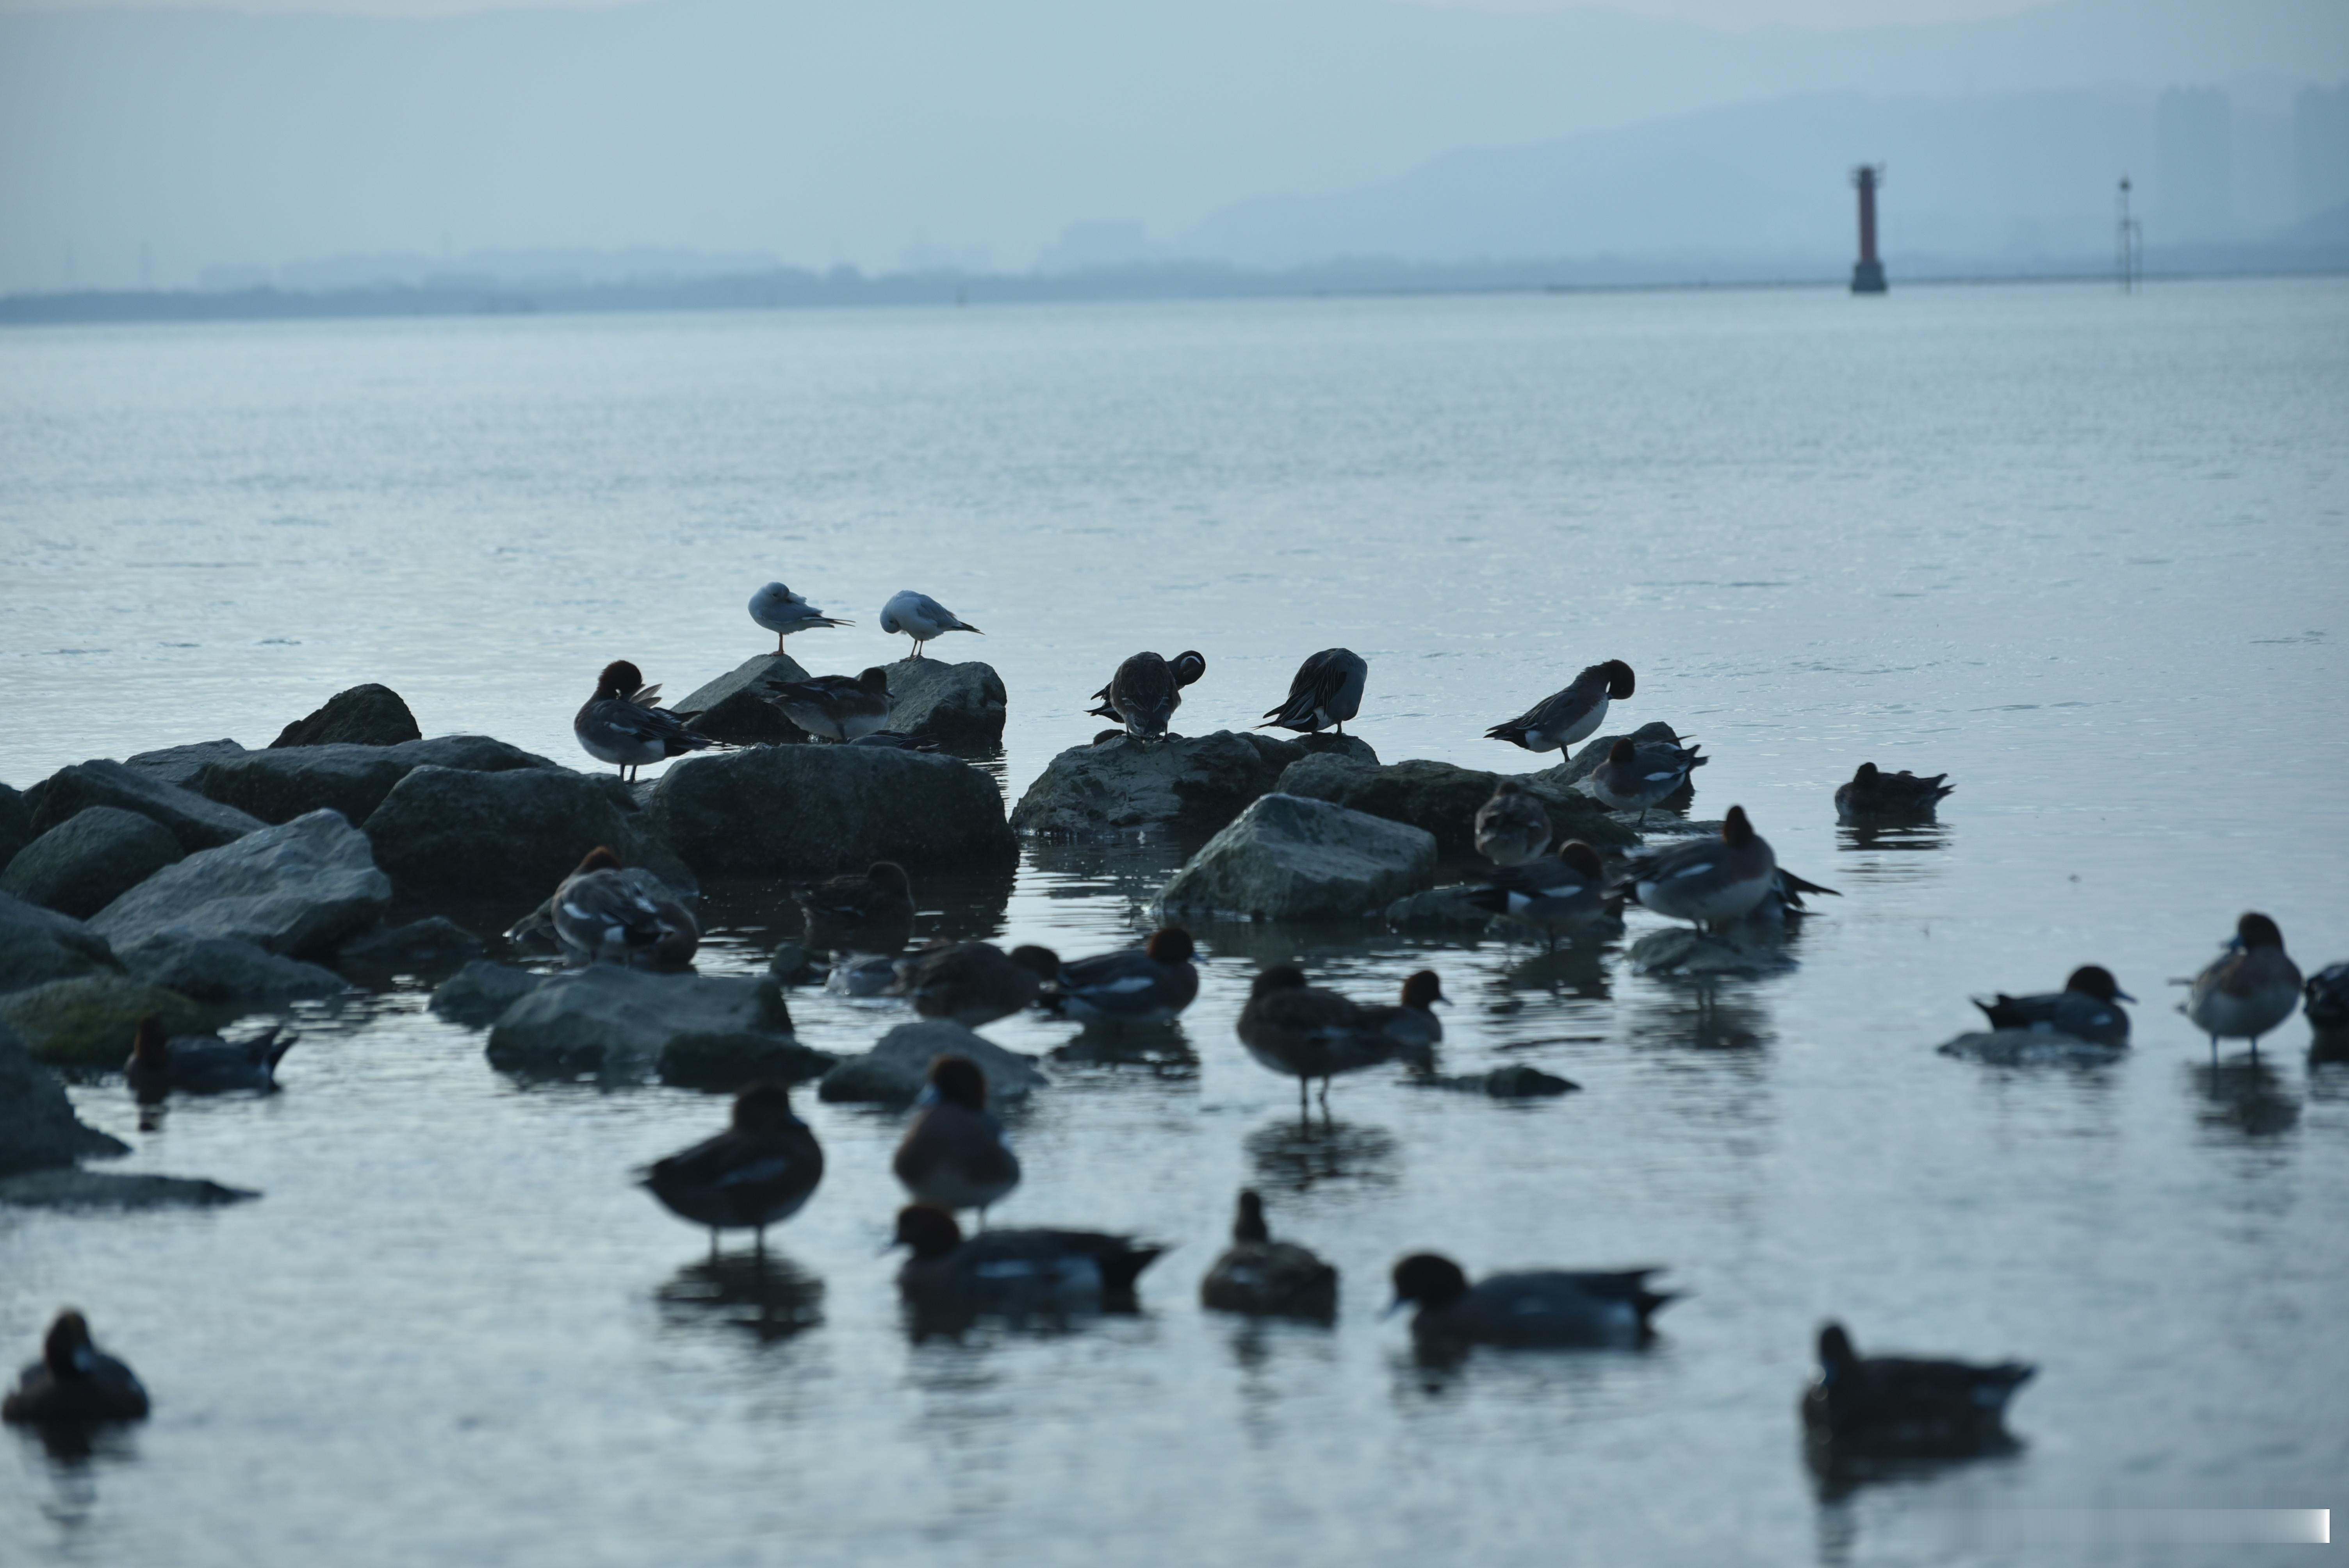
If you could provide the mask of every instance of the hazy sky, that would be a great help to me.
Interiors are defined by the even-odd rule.
[[[2009,15],[2031,8],[2039,0],[1617,0],[1597,5],[1557,4],[1547,0],[1397,0],[1438,8],[1522,14],[1589,9],[1740,30],[1773,26],[1837,28],[1871,25],[1970,20]],[[138,0],[143,7],[222,10],[259,14],[312,14],[418,17],[515,9],[602,9],[636,0]],[[0,0],[0,12],[122,9],[123,0]]]

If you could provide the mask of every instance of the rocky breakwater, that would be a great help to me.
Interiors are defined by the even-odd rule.
[[[1011,815],[1011,825],[1019,833],[1080,837],[1143,829],[1206,835],[1226,827],[1255,800],[1273,791],[1285,770],[1314,756],[1376,767],[1376,754],[1355,737],[1313,736],[1293,741],[1256,733],[1225,731],[1146,742],[1123,735],[1059,753],[1023,795]]]
[[[474,901],[522,909],[542,900],[598,845],[610,848],[630,865],[658,857],[636,795],[613,774],[587,775],[559,767],[525,767],[496,771],[479,771],[442,766],[419,766],[402,775],[362,825],[378,861],[406,902]]]
[[[171,831],[148,816],[112,806],[92,806],[76,813],[26,844],[0,872],[0,892],[78,919],[87,919],[160,870],[182,859],[185,851]]]
[[[917,873],[925,869],[1008,869],[1017,863],[1018,850],[995,784],[987,775],[949,756],[850,746],[793,746],[695,757],[672,765],[654,788],[646,817],[647,830],[699,875],[750,873],[812,876],[864,869],[875,860],[895,861]]]
[[[993,667],[978,661],[952,663],[932,658],[901,660],[885,667],[892,708],[888,728],[919,738],[933,739],[947,748],[964,752],[986,751],[1000,748],[1008,706],[1007,688]]]
[[[257,818],[156,777],[148,770],[109,759],[98,759],[66,767],[25,792],[31,831],[43,834],[91,807],[110,807],[146,817],[169,830],[184,851],[192,851],[222,846],[266,825]]]
[[[0,996],[62,979],[121,973],[121,966],[107,942],[78,921],[0,892]]]
[[[1276,793],[1260,798],[1197,852],[1163,890],[1155,904],[1165,918],[1197,917],[1272,921],[1347,919],[1376,914],[1393,901],[1431,885],[1438,861],[1437,841],[1427,831],[1321,800]]]
[[[600,965],[531,985],[502,1009],[491,1027],[486,1051],[492,1067],[518,1077],[629,1084],[654,1079],[685,1087],[728,1092],[759,1078],[797,1082],[824,1073],[837,1058],[797,1043],[780,985],[771,977],[654,974]]]
[[[1501,775],[1433,760],[1411,759],[1390,765],[1366,764],[1333,754],[1303,758],[1284,770],[1276,787],[1280,793],[1330,801],[1372,816],[1418,828],[1434,837],[1440,855],[1454,860],[1475,858],[1474,825],[1476,812],[1490,799]],[[1551,820],[1554,844],[1579,839],[1601,849],[1635,843],[1638,836],[1613,818],[1599,802],[1544,773],[1517,776],[1519,783],[1542,804]]]
[[[371,682],[339,692],[315,712],[286,726],[271,744],[271,749],[305,748],[342,743],[385,748],[421,738],[421,730],[403,699],[394,690]]]
[[[781,686],[809,679],[809,672],[786,654],[771,653],[756,655],[667,707],[693,730],[725,743],[743,746],[804,743],[812,738],[788,718],[775,695]]]
[[[240,753],[206,761],[194,774],[190,787],[208,799],[233,807],[264,822],[279,823],[317,810],[336,810],[353,823],[365,823],[406,777],[420,768],[434,767],[465,772],[493,773],[529,769],[570,772],[552,760],[485,736],[459,735],[395,743],[318,743]]]

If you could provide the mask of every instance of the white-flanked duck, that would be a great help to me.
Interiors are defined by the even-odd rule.
[[[903,867],[892,861],[875,861],[864,872],[836,876],[794,890],[806,917],[805,943],[810,948],[886,956],[901,952],[911,937],[915,911],[908,878]]]
[[[605,962],[673,971],[688,967],[701,934],[693,914],[656,875],[640,868],[626,869],[614,851],[598,845],[559,886],[548,909],[557,939],[570,957],[583,965]]]
[[[930,1064],[927,1087],[917,1102],[916,1113],[893,1157],[893,1173],[918,1203],[947,1211],[977,1209],[984,1224],[985,1212],[1017,1187],[1022,1176],[1019,1161],[1005,1140],[1000,1122],[987,1109],[987,1084],[982,1069],[966,1057],[942,1054]]]
[[[1634,693],[1636,684],[1633,669],[1619,659],[1586,667],[1568,686],[1542,700],[1518,717],[1487,730],[1486,738],[1506,741],[1530,751],[1564,750],[1596,732],[1605,718],[1611,700],[1629,699]]]
[[[1651,1336],[1650,1317],[1677,1295],[1648,1288],[1648,1276],[1661,1271],[1656,1266],[1607,1272],[1528,1271],[1493,1274],[1473,1284],[1456,1264],[1439,1254],[1422,1253],[1401,1259],[1392,1271],[1395,1295],[1390,1315],[1410,1303],[1418,1305],[1412,1325],[1415,1338],[1435,1345],[1460,1346],[1480,1343],[1506,1346],[1633,1346]]]
[[[1101,706],[1088,710],[1089,716],[1104,717],[1123,724],[1124,734],[1144,740],[1164,738],[1182,701],[1181,689],[1201,679],[1206,670],[1205,657],[1196,651],[1185,651],[1170,661],[1151,651],[1133,655],[1121,663],[1109,684],[1093,695]]]
[[[1622,884],[1642,906],[1669,918],[1689,920],[1701,927],[1719,928],[1741,919],[1774,890],[1775,861],[1771,846],[1755,832],[1742,806],[1733,805],[1725,817],[1719,840],[1680,846],[1649,858]]]
[[[1496,783],[1494,794],[1478,810],[1474,821],[1474,842],[1478,853],[1500,867],[1515,866],[1539,856],[1551,841],[1553,828],[1544,806],[1515,779],[1505,778]]]
[[[2178,1008],[2210,1037],[2214,1057],[2220,1038],[2246,1038],[2256,1055],[2259,1038],[2287,1019],[2300,1000],[2302,975],[2286,953],[2277,923],[2264,914],[2246,912],[2239,920],[2237,932],[2222,954],[2192,980],[2189,999]]]
[[[1972,1004],[1982,1011],[1994,1029],[2054,1031],[2092,1044],[2122,1047],[2128,1045],[2129,1016],[2116,1003],[2137,1000],[2121,989],[2108,970],[2094,965],[2080,966],[2071,973],[2062,992],[2017,997],[2000,993],[1989,1003],[1975,998]]]
[[[1036,1003],[1046,983],[1058,977],[1061,967],[1056,953],[1037,945],[1019,945],[1008,954],[991,943],[940,944],[897,962],[903,987],[920,1016],[948,1019],[974,1028],[1012,1015]]]
[[[762,1253],[764,1228],[786,1220],[802,1209],[823,1180],[824,1155],[812,1130],[794,1113],[786,1085],[764,1081],[744,1088],[735,1099],[728,1130],[649,1166],[639,1180],[662,1203],[679,1217],[709,1229],[713,1253],[721,1230],[751,1228]]]
[[[619,766],[624,779],[631,779],[639,767],[718,744],[709,738],[690,730],[674,716],[653,706],[660,687],[645,685],[640,670],[631,663],[621,659],[608,664],[601,672],[595,693],[574,717],[574,733],[584,749],[597,759]]]
[[[1164,1249],[1125,1235],[1087,1231],[1032,1228],[985,1231],[966,1238],[950,1212],[916,1203],[898,1212],[895,1243],[912,1252],[897,1274],[900,1290],[916,1308],[951,1314],[987,1312],[1052,1312],[1130,1304],[1138,1276]]]
[[[826,676],[773,687],[773,698],[792,723],[823,741],[854,743],[885,729],[893,707],[885,669],[870,666],[856,676]]]
[[[1889,1457],[1956,1457],[2005,1445],[2004,1410],[2016,1390],[2034,1375],[2034,1367],[2018,1361],[1980,1366],[1953,1360],[1858,1356],[1843,1326],[1831,1321],[1818,1334],[1818,1372],[1800,1400],[1801,1418],[1812,1437],[1854,1453],[1875,1453]]]
[[[1466,895],[1471,905],[1541,931],[1553,950],[1558,935],[1588,926],[1606,912],[1607,872],[1599,852],[1586,841],[1571,841],[1560,847],[1557,854],[1486,873],[1483,885]]]
[[[891,634],[906,634],[914,640],[913,657],[923,656],[923,644],[950,631],[963,631],[983,635],[978,628],[963,621],[929,596],[907,589],[892,595],[880,613],[881,630]]]
[[[274,1024],[260,1036],[235,1043],[210,1035],[168,1037],[159,1016],[148,1015],[139,1018],[134,1030],[133,1051],[124,1066],[125,1079],[136,1097],[144,1101],[160,1100],[171,1093],[202,1094],[245,1092],[276,1093],[275,1068],[298,1037]]]
[[[853,621],[827,616],[812,605],[804,596],[795,593],[781,582],[771,582],[753,594],[748,604],[749,614],[757,624],[778,634],[777,654],[784,653],[784,641],[789,634],[808,630],[854,625]]]
[[[1863,762],[1849,781],[1837,788],[1834,798],[1839,821],[1847,822],[1932,816],[1940,800],[1953,792],[1954,787],[1944,784],[1947,773],[1921,777],[1906,770],[1884,774],[1871,762]]]
[[[1295,965],[1279,965],[1262,971],[1252,984],[1249,998],[1236,1022],[1236,1031],[1251,1057],[1266,1068],[1299,1079],[1300,1114],[1307,1112],[1309,1086],[1318,1078],[1325,1114],[1330,1083],[1338,1074],[1366,1069],[1395,1059],[1403,1047],[1380,1026],[1385,1020],[1337,992],[1312,986]]]
[[[1444,1040],[1442,1021],[1433,1011],[1434,1005],[1448,1003],[1442,990],[1440,978],[1433,970],[1423,970],[1411,974],[1402,983],[1397,1006],[1367,1006],[1361,1010],[1365,1023],[1392,1044],[1396,1058],[1423,1071],[1433,1070],[1433,1048]]]
[[[1367,662],[1350,650],[1341,647],[1323,650],[1308,657],[1300,666],[1282,704],[1266,713],[1258,727],[1280,727],[1305,734],[1332,727],[1342,736],[1342,724],[1358,714],[1367,676]]]
[[[1339,1271],[1299,1244],[1270,1238],[1260,1196],[1253,1190],[1240,1191],[1230,1247],[1217,1258],[1201,1282],[1201,1302],[1208,1309],[1256,1315],[1294,1316],[1328,1323],[1336,1314]]]
[[[1591,792],[1612,810],[1640,810],[1639,826],[1643,826],[1647,811],[1688,784],[1693,769],[1712,760],[1699,754],[1698,748],[1668,742],[1638,742],[1625,737],[1615,739],[1605,759],[1588,776]]]
[[[1164,1024],[1172,1022],[1195,999],[1199,985],[1195,943],[1187,929],[1168,925],[1154,933],[1142,947],[1087,957],[1063,965],[1047,992],[1047,1006],[1089,1024]]]
[[[91,1423],[144,1418],[150,1412],[149,1394],[127,1365],[95,1346],[85,1316],[71,1307],[60,1312],[45,1336],[41,1358],[23,1367],[16,1387],[0,1404],[0,1419],[23,1423]]]

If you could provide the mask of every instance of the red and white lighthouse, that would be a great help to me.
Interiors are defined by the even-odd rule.
[[[1858,222],[1859,257],[1853,273],[1851,293],[1878,295],[1887,292],[1887,281],[1878,252],[1877,232],[1876,192],[1883,178],[1880,166],[1861,165],[1853,170],[1852,179],[1858,193]]]

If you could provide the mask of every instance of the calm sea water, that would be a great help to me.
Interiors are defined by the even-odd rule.
[[[890,1284],[891,1115],[807,1103],[831,1169],[766,1278],[704,1266],[704,1241],[628,1184],[631,1168],[718,1125],[715,1098],[515,1085],[408,990],[311,1016],[274,1099],[182,1105],[146,1135],[119,1086],[77,1090],[84,1115],[139,1145],[125,1167],[204,1175],[267,1193],[233,1211],[121,1217],[0,1212],[0,1344],[27,1354],[58,1303],[79,1303],[156,1392],[155,1418],[79,1464],[0,1441],[0,1532],[10,1562],[292,1564],[1218,1561],[1778,1563],[2115,1562],[2133,1507],[2329,1507],[2349,1470],[2349,1068],[2309,1065],[2300,1020],[2215,1072],[2165,982],[2204,963],[2243,908],[2272,913],[2304,968],[2348,955],[2349,283],[2327,281],[2090,287],[1741,293],[14,331],[0,335],[0,778],[22,789],[65,762],[228,735],[257,746],[339,687],[378,679],[404,693],[428,733],[481,730],[580,764],[566,723],[605,660],[626,655],[678,695],[767,645],[741,604],[778,575],[859,626],[792,645],[820,670],[893,657],[876,607],[913,585],[988,630],[936,650],[992,662],[1009,685],[1008,791],[1093,730],[1083,699],[1133,650],[1205,651],[1185,728],[1252,723],[1305,653],[1342,643],[1371,663],[1361,732],[1386,757],[1529,766],[1480,732],[1606,656],[1640,671],[1627,720],[1667,719],[1706,744],[1697,814],[1743,802],[1788,865],[1845,892],[1800,936],[1795,972],[1698,992],[1592,954],[1344,931],[1216,930],[1179,1049],[1137,1064],[1057,1057],[1056,1084],[1015,1118],[1029,1177],[1001,1221],[1133,1229],[1176,1245],[1143,1279],[1143,1312],[1054,1333],[909,1340]],[[1334,1134],[1299,1138],[1292,1088],[1248,1061],[1230,1028],[1255,967],[1289,955],[1365,997],[1430,963],[1446,978],[1449,1069],[1535,1062],[1585,1092],[1523,1109],[1357,1078],[1333,1093]],[[1794,1410],[1817,1320],[1834,1313],[1866,1346],[2037,1360],[2011,1457],[1826,1489],[1803,1466]],[[1486,1355],[1431,1369],[1381,1312],[1392,1258],[1433,1244],[1470,1267],[1665,1264],[1684,1291],[1647,1354]],[[924,930],[1098,950],[1127,941],[1177,847],[1032,847],[1012,889],[931,888]],[[2142,998],[2130,1059],[2105,1071],[1997,1071],[1936,1057],[1978,992],[2049,988],[2094,960]],[[1336,1326],[1257,1326],[1203,1315],[1195,1291],[1247,1181],[1345,1274]],[[1940,831],[1865,843],[1837,831],[1828,793],[1860,760],[1953,774]],[[762,965],[774,901],[743,889],[719,897],[706,969]],[[803,1039],[856,1050],[895,1020],[884,1010],[795,993]],[[1016,1021],[990,1032],[1019,1049],[1058,1050],[1070,1027]]]

